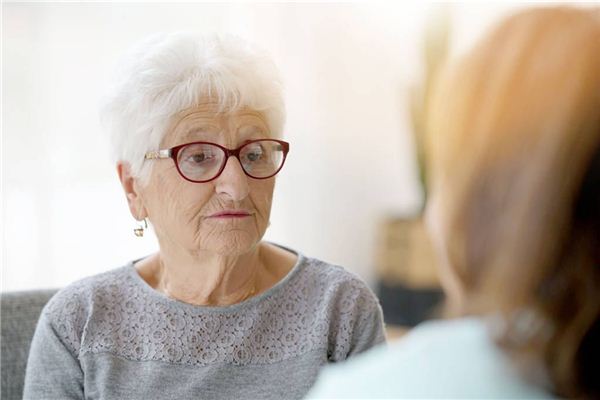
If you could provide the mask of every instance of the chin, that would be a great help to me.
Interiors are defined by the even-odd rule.
[[[244,254],[253,249],[260,240],[258,236],[245,231],[232,230],[234,231],[223,232],[218,234],[212,234],[210,238],[202,244],[203,249],[224,256],[234,256]]]

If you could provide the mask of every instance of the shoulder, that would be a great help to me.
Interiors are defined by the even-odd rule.
[[[305,278],[319,281],[325,283],[332,293],[336,293],[353,290],[363,294],[371,295],[372,291],[365,282],[358,276],[341,266],[333,264],[314,258],[304,258],[305,265],[303,270],[303,274]]]
[[[282,279],[283,286],[287,287],[286,291],[299,289],[303,292],[310,294],[312,298],[317,298],[322,301],[324,297],[333,300],[350,295],[357,297],[365,297],[365,300],[377,303],[377,299],[368,286],[361,278],[338,265],[332,264],[316,258],[310,257],[288,247],[273,243],[266,243],[267,249],[279,257],[271,257],[275,263],[284,264],[290,263],[290,267],[285,268],[289,273]]]
[[[466,397],[545,398],[549,397],[547,393],[524,382],[518,375],[506,356],[494,344],[488,334],[484,321],[476,318],[467,318],[453,321],[434,321],[420,325],[398,341],[358,356],[342,365],[327,368],[320,378],[309,398],[342,398],[351,394],[355,396],[394,397]],[[369,376],[373,378],[365,381],[363,376]]]
[[[109,271],[82,279],[70,284],[57,292],[48,302],[44,308],[40,318],[41,322],[49,325],[52,329],[74,353],[78,351],[80,340],[88,318],[94,307],[102,306],[127,290],[125,285],[127,280],[129,264]]]
[[[300,281],[310,288],[321,289],[316,291],[317,297],[322,303],[335,308],[339,311],[366,311],[379,308],[379,304],[378,299],[366,283],[359,277],[341,266],[332,264],[315,258],[304,258],[304,267],[301,272],[300,277]]]
[[[131,264],[114,269],[93,276],[87,277],[72,283],[57,292],[49,301],[44,312],[52,314],[62,311],[75,312],[79,309],[84,308],[90,301],[97,300],[102,301],[104,297],[124,290],[124,278],[128,273]]]
[[[383,314],[378,299],[365,282],[357,276],[341,267],[313,258],[308,258],[302,271],[301,286],[308,303],[313,305],[315,322],[315,330],[327,336],[328,350],[328,360],[333,361],[340,361],[360,352],[364,351],[385,340],[383,325]]]

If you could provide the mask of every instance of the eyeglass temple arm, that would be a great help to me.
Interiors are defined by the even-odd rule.
[[[157,159],[170,158],[171,156],[171,149],[163,149],[161,150],[155,151],[151,151],[145,154],[145,159]]]

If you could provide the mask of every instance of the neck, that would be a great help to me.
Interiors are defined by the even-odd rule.
[[[260,244],[248,252],[240,255],[230,256],[207,252],[197,252],[192,254],[182,251],[176,251],[170,252],[163,249],[154,257],[152,279],[154,288],[170,297],[190,304],[223,306],[238,303],[252,296],[258,292],[258,278],[263,265],[261,258]]]

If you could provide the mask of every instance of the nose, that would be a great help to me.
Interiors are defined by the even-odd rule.
[[[246,198],[249,193],[248,177],[244,172],[238,159],[232,156],[228,158],[224,169],[220,175],[215,181],[215,189],[218,194],[232,201],[240,201]]]

